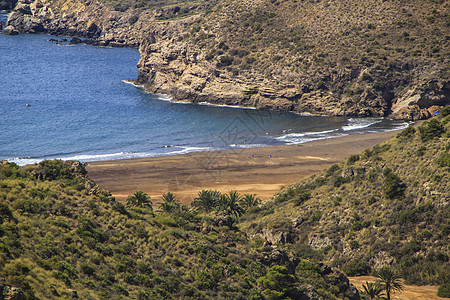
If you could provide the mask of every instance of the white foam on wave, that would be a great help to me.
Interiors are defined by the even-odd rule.
[[[83,162],[87,162],[108,160],[127,159],[136,158],[153,157],[171,155],[184,154],[194,152],[210,151],[215,149],[208,147],[184,147],[174,146],[174,148],[182,148],[169,152],[124,152],[101,154],[82,154],[70,156],[65,156],[57,157],[59,156],[40,158],[18,158],[8,159],[9,162],[13,162],[20,166],[28,165],[38,163],[42,161],[47,160],[59,159],[65,161],[70,160],[74,160]]]
[[[335,132],[339,129],[332,129],[334,130],[329,130],[317,132],[313,132],[295,133],[291,133],[280,136],[275,138],[275,139],[283,141],[285,140],[289,140],[293,139],[298,138],[309,136],[320,136]]]
[[[200,102],[195,104],[209,106],[223,107],[230,108],[245,109],[256,110],[256,108],[252,107],[248,107],[235,105],[217,104],[215,104],[207,102]]]
[[[265,144],[230,144],[229,146],[232,148],[240,148],[244,149],[251,148],[266,147],[269,145]]]
[[[215,104],[207,102],[202,102],[196,103],[188,101],[180,101],[174,100],[172,96],[165,94],[151,94],[155,96],[156,96],[158,100],[170,102],[180,104],[193,104],[209,106],[224,107],[230,108],[247,109],[256,110],[256,108],[252,107],[248,107],[235,105],[217,104]],[[123,80],[123,82],[134,86],[135,87],[145,90],[143,85],[136,84],[134,81],[130,80]]]
[[[127,84],[129,84],[135,87],[143,89],[144,87],[144,85],[141,85],[137,84],[132,80],[123,80],[121,81]]]
[[[342,130],[346,131],[350,131],[355,130],[366,128],[378,123],[382,122],[383,118],[360,118],[362,119],[356,118],[350,118],[349,120],[348,118],[348,123],[346,126],[342,126]]]
[[[182,149],[177,150],[166,153],[159,154],[162,155],[172,155],[185,154],[195,152],[201,152],[206,151],[217,150],[210,147],[189,147],[185,146],[187,147],[181,147]]]
[[[64,161],[71,160],[76,160],[84,162],[105,160],[109,160],[131,158],[146,157],[151,155],[150,153],[128,152],[117,152],[119,153],[97,154],[82,154],[70,156],[63,156],[59,157],[59,156],[40,158],[19,158],[9,159],[8,162],[13,162],[19,165],[26,165],[38,163],[44,160],[49,159],[59,159]]]
[[[414,123],[410,122],[412,123],[404,122],[403,123],[395,124],[395,127],[390,129],[387,129],[385,130],[386,132],[393,131],[406,129],[408,127],[412,124]]]
[[[279,140],[284,142],[288,145],[302,144],[304,143],[321,140],[335,138],[346,136],[349,134],[341,133],[336,133],[338,134],[330,135],[326,135],[308,136],[296,137],[282,138],[284,139],[279,138]]]

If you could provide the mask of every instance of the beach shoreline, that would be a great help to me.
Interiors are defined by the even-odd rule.
[[[130,195],[139,190],[146,192],[152,198],[153,202],[159,202],[163,193],[173,192],[183,204],[188,204],[193,201],[199,191],[203,189],[213,189],[225,192],[236,189],[240,194],[252,193],[256,194],[263,200],[268,200],[279,191],[281,187],[293,183],[342,161],[350,155],[360,153],[396,135],[400,130],[392,131],[351,135],[308,142],[303,144],[207,151],[175,155],[87,162],[87,168],[90,178],[103,188],[110,191],[119,201],[123,201]]]

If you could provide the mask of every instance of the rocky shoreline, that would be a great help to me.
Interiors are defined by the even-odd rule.
[[[123,47],[139,47],[141,58],[138,64],[139,74],[135,83],[142,85],[150,92],[170,95],[174,100],[254,107],[258,109],[314,113],[326,115],[383,116],[411,120],[428,118],[442,106],[450,104],[450,83],[447,58],[428,59],[411,57],[374,60],[370,63],[344,64],[344,57],[337,63],[333,61],[326,65],[320,61],[321,57],[308,50],[314,61],[306,63],[305,71],[299,71],[291,61],[293,55],[299,56],[303,62],[310,57],[292,52],[280,52],[280,56],[271,53],[277,49],[249,47],[245,45],[235,46],[237,42],[229,33],[234,27],[225,22],[229,13],[217,10],[214,17],[201,11],[182,18],[164,19],[160,11],[131,8],[124,11],[117,11],[98,1],[68,0],[64,1],[46,0],[20,0],[8,19],[4,33],[13,34],[18,32],[41,33],[82,37],[85,43],[100,46]],[[234,18],[239,22],[239,14]]]

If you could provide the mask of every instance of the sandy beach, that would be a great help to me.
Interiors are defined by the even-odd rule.
[[[172,192],[185,204],[191,203],[201,189],[213,189],[225,192],[236,190],[241,193],[256,193],[262,200],[268,200],[279,191],[281,187],[297,181],[343,160],[350,155],[359,153],[396,135],[398,131],[391,132],[360,134],[310,142],[304,144],[267,147],[200,152],[178,155],[105,161],[89,162],[86,166],[91,178],[102,187],[108,190],[119,200],[124,200],[136,191],[141,190],[147,193],[152,198],[153,202],[158,202],[164,193]]]

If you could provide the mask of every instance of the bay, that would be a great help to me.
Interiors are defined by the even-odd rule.
[[[124,80],[137,78],[139,54],[137,49],[110,48],[50,42],[51,37],[58,40],[65,38],[39,34],[22,34],[15,36],[0,35],[0,160],[9,160],[22,165],[46,159],[76,159],[85,161],[166,155],[221,149],[238,149],[263,146],[301,143],[313,140],[336,137],[344,135],[391,130],[406,127],[406,123],[380,118],[354,118],[313,116],[228,107],[171,102],[168,96],[150,94]],[[1,14],[0,19],[5,19],[6,14]]]

